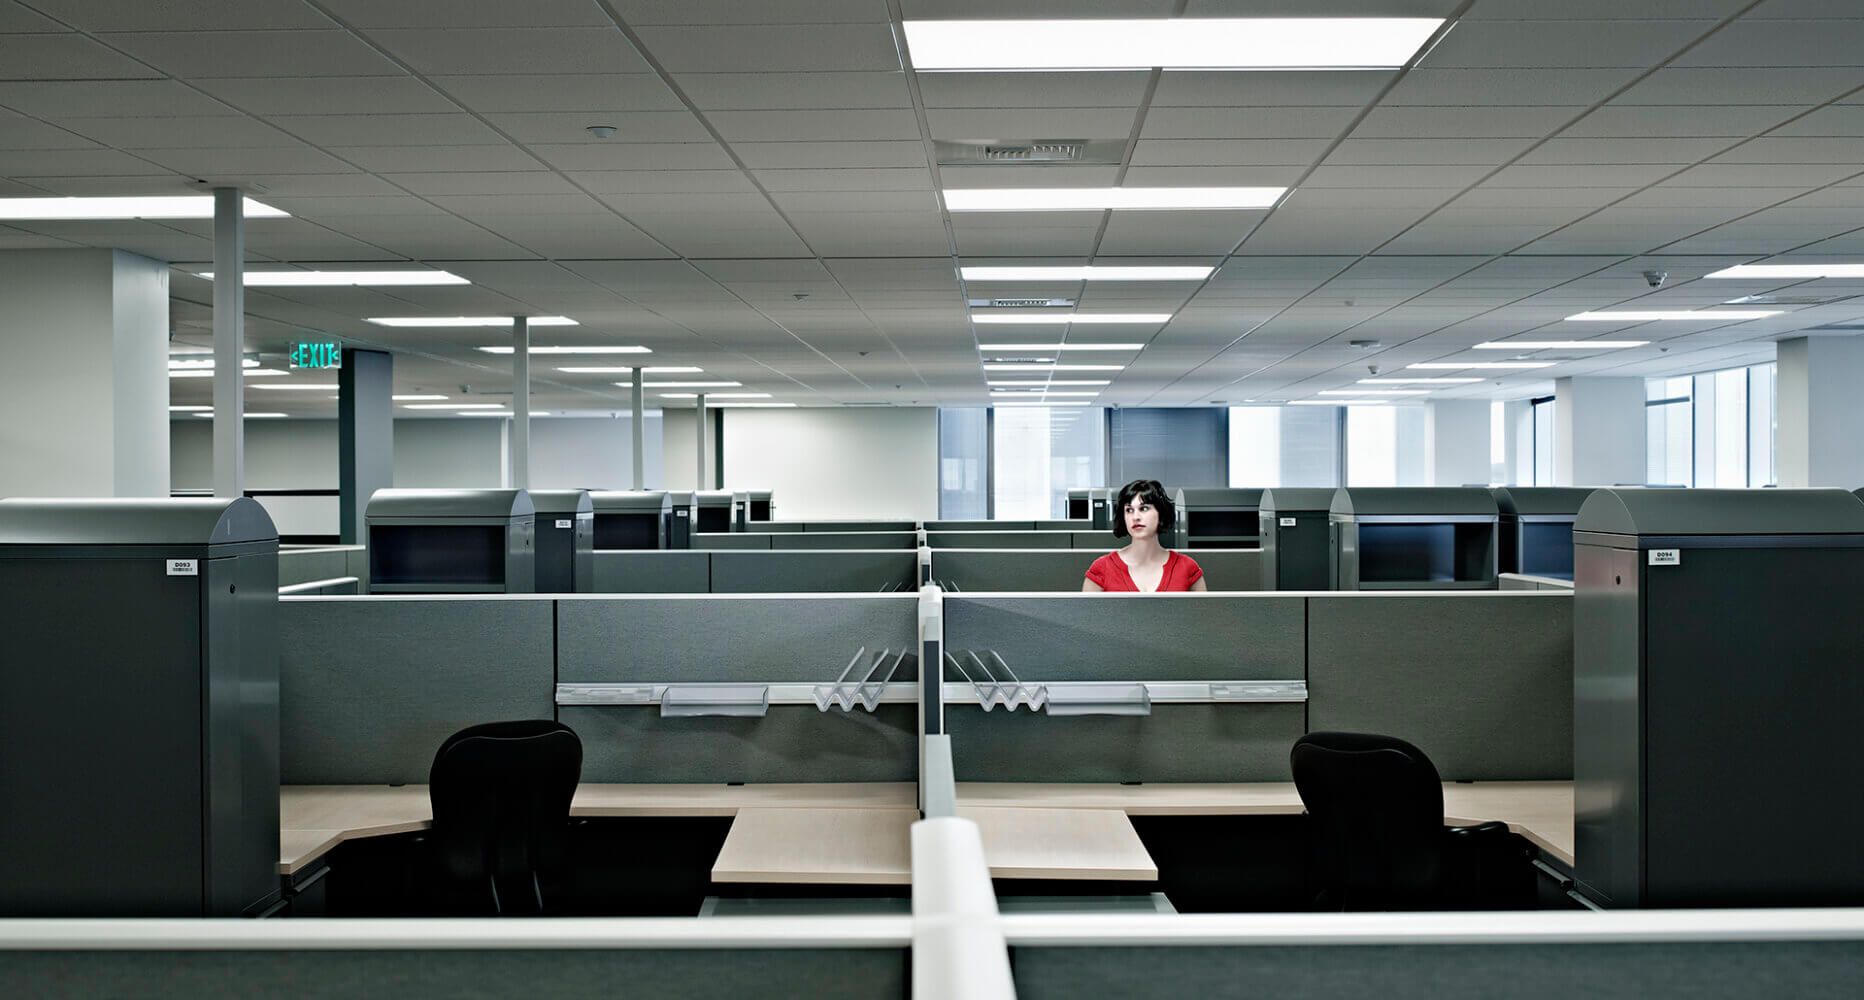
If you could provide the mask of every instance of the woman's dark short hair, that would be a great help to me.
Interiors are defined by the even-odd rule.
[[[1112,529],[1116,538],[1128,538],[1129,534],[1124,517],[1124,509],[1130,501],[1137,499],[1148,503],[1158,511],[1158,532],[1162,534],[1170,530],[1175,523],[1175,508],[1161,483],[1155,480],[1141,479],[1128,483],[1118,491],[1112,515]]]

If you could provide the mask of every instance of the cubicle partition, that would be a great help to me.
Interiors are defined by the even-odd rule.
[[[1571,580],[1573,575],[1573,523],[1581,506],[1594,490],[1581,487],[1494,487],[1489,490],[1496,501],[1499,514],[1499,572],[1547,578]]]
[[[1331,569],[1332,553],[1329,532],[1330,511],[1335,490],[1330,488],[1277,488],[1263,491],[1258,512],[1258,528],[1261,550],[1262,589],[1274,591],[1315,591],[1331,589]]]
[[[690,544],[693,549],[739,551],[799,550],[807,551],[911,549],[917,547],[918,537],[916,532],[759,532],[753,531],[734,533],[695,533]]]
[[[535,509],[526,491],[509,489],[454,490],[438,489],[382,489],[371,496],[366,513],[370,562],[369,585],[370,593],[532,593],[535,587]]]
[[[917,586],[917,552],[912,550],[755,550],[713,549],[660,552],[596,552],[595,557],[595,593],[618,594],[745,593],[865,593],[910,590]]]
[[[962,592],[1079,592],[1088,566],[1112,548],[1111,544],[1096,548],[1052,549],[937,549],[932,552],[932,579],[947,590]],[[1210,591],[1248,592],[1261,590],[1260,551],[1244,549],[1212,549],[1187,553],[1199,563]]]
[[[611,550],[665,549],[670,547],[669,536],[674,513],[671,495],[662,491],[598,491],[590,494],[594,516],[594,550]]]
[[[368,555],[365,546],[281,546],[279,553],[279,586],[283,588],[312,584],[332,586],[349,586],[352,593],[367,589]]]
[[[552,599],[547,597],[439,596],[371,596],[363,597],[288,597],[279,599],[281,761],[284,784],[357,784],[424,783],[441,741],[463,727],[490,720],[552,718],[553,648]]]
[[[1074,547],[1074,533],[1065,531],[1013,531],[991,530],[963,531],[938,531],[928,529],[926,533],[927,544],[934,549],[1069,549]]]
[[[555,701],[559,718],[584,740],[584,782],[877,782],[914,780],[916,768],[917,593],[897,595],[644,597],[572,597],[557,601]]]
[[[1216,548],[1259,548],[1259,510],[1263,490],[1252,488],[1187,488],[1178,491],[1176,501],[1178,505],[1176,532],[1179,541],[1174,547],[1201,549]]]
[[[551,490],[530,492],[536,515],[535,538],[535,593],[593,592],[593,554],[595,539],[595,515],[590,493],[585,490]]]
[[[1305,730],[1305,610],[1302,598],[1205,594],[1118,598],[1097,595],[956,594],[944,597],[946,714],[959,780],[1039,782],[1287,781],[1287,750]]]

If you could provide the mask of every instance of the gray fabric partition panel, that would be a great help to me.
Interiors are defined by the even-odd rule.
[[[685,1000],[731,1000],[760,996],[902,1000],[910,994],[910,949],[903,947],[859,948],[772,948],[762,949],[614,948],[472,949],[284,950],[0,951],[0,993],[12,996],[125,997],[288,996],[310,1000],[343,1000],[391,993],[407,1000],[473,997],[679,997]]]
[[[876,593],[885,590],[917,593],[917,551],[780,551],[765,552],[711,552],[711,592],[724,594]]]
[[[933,520],[924,522],[925,529],[930,532],[1012,531],[1027,531],[1036,530],[1036,523],[1032,521],[992,520]]]
[[[1203,571],[1207,589],[1214,591],[1243,592],[1263,592],[1262,555],[1260,549],[1194,549],[1184,553],[1196,561]]]
[[[829,683],[837,679],[857,650],[917,650],[917,593],[902,595],[843,595],[835,597],[743,596],[668,598],[638,597],[561,599],[557,609],[558,682],[567,683],[723,682]],[[910,656],[894,680],[908,680],[918,676]]]
[[[390,600],[362,598],[284,598],[279,600],[282,780],[286,784],[376,784],[425,782],[439,743],[459,729],[481,722],[553,718],[552,601],[496,599]]]
[[[946,651],[995,649],[1022,680],[1070,681],[1129,680],[1300,680],[1306,676],[1305,597],[1267,594],[1238,597],[1222,595],[1076,595],[1024,596],[970,595],[960,593],[944,598]]]
[[[1581,944],[1353,945],[1295,945],[1112,947],[1011,946],[1016,995],[1022,1000],[1072,1000],[1088,996],[1170,1000],[1237,995],[1242,983],[1251,995],[1314,997],[1378,997],[1382,1000],[1446,1000],[1450,998],[1687,996],[1698,1000],[1757,996],[1836,997],[1855,995],[1864,943],[1853,941],[1728,941],[1660,943],[1601,941]]]
[[[583,781],[599,783],[768,783],[914,781],[917,768],[917,705],[888,703],[872,714],[862,710],[820,712],[815,706],[777,705],[761,718],[699,717],[663,718],[654,706],[562,706],[558,718],[578,733],[584,745]]]
[[[1123,547],[1128,544],[1128,540],[1115,537],[1111,530],[1072,531],[1068,532],[1072,549],[1094,551],[1101,554]]]
[[[896,533],[903,532],[916,533],[919,528],[918,522],[903,520],[878,520],[872,521],[859,520],[855,521],[816,521],[802,522],[807,533]]]
[[[1050,716],[1021,709],[1011,713],[1000,707],[988,712],[972,705],[947,705],[945,722],[952,737],[955,774],[959,781],[1066,782],[1283,782],[1291,780],[1288,757],[1293,744],[1305,731],[1305,710],[1299,703],[1155,704],[1148,716]]]
[[[285,586],[352,575],[349,571],[348,551],[339,549],[305,550],[281,549],[278,555],[279,586]]]
[[[696,550],[770,550],[773,546],[773,535],[766,533],[751,532],[741,533],[695,533],[690,534],[690,548]]]
[[[775,533],[784,534],[805,532],[807,528],[805,522],[764,522],[752,521],[747,523],[747,531],[751,533]]]
[[[711,587],[711,552],[699,550],[595,550],[594,555],[594,592],[603,594],[708,593]]]
[[[973,531],[939,532],[927,531],[927,544],[933,548],[1057,549],[1072,549],[1070,532],[1006,531]]]
[[[782,550],[900,550],[917,548],[917,532],[810,532],[799,535],[785,535],[771,539],[771,548]]]
[[[1445,780],[1569,780],[1572,776],[1573,718],[1572,598],[1565,593],[1496,593],[1452,595],[1376,595],[1308,598],[1309,729],[1381,733],[1411,741],[1430,757]]]
[[[1099,553],[1068,550],[945,549],[932,551],[932,577],[949,590],[999,592],[1079,592],[1087,570]]]
[[[367,593],[370,579],[370,563],[368,549],[360,546],[346,550],[346,571],[343,575],[358,577],[359,583],[358,593]]]

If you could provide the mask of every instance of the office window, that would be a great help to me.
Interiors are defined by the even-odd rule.
[[[1103,412],[1100,408],[996,407],[992,416],[994,456],[991,481],[995,518],[1012,520],[1064,518],[1067,489],[1105,486],[1105,428]]]
[[[1398,468],[1398,421],[1396,408],[1388,406],[1354,406],[1346,409],[1346,469],[1347,485],[1363,487],[1386,487],[1399,485]]]
[[[1531,485],[1544,486],[1554,485],[1556,481],[1555,464],[1556,441],[1555,436],[1556,408],[1557,402],[1554,397],[1541,397],[1531,401],[1531,414],[1533,453],[1532,477]]]
[[[988,518],[988,410],[984,408],[940,408],[938,416],[939,450],[939,518],[949,520],[980,520]]]
[[[1694,460],[1693,379],[1686,377],[1647,380],[1647,484],[1694,486]]]
[[[1104,410],[1109,438],[1108,486],[1116,486],[1140,478],[1158,479],[1170,489],[1223,487],[1228,484],[1225,410],[1202,408],[1128,408]]]
[[[1339,411],[1331,407],[1236,407],[1229,409],[1229,485],[1233,487],[1262,488],[1288,487],[1323,488],[1339,486]]]
[[[1494,484],[1503,484],[1509,481],[1507,446],[1507,407],[1505,402],[1497,400],[1491,403],[1489,428],[1490,432],[1490,468],[1489,483]]]
[[[1775,401],[1777,366],[1772,363],[1748,368],[1748,459],[1747,486],[1755,488],[1778,484],[1775,464],[1775,439],[1777,431],[1777,411]]]
[[[1694,376],[1695,486],[1707,488],[1742,488],[1748,485],[1748,369],[1733,369]]]

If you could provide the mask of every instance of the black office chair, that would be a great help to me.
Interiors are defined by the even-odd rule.
[[[486,723],[465,728],[446,739],[435,756],[429,780],[434,822],[430,838],[438,867],[445,878],[472,891],[468,894],[483,902],[482,890],[489,890],[491,911],[500,914],[545,911],[540,876],[561,869],[566,849],[569,808],[581,775],[582,749],[579,737],[565,725],[549,720]]]
[[[1498,905],[1528,905],[1501,888],[1517,889],[1522,883],[1500,867],[1526,871],[1530,897],[1532,884],[1524,850],[1511,858],[1516,841],[1505,823],[1491,822],[1469,827],[1445,827],[1441,777],[1427,756],[1409,742],[1389,736],[1319,731],[1302,737],[1292,746],[1291,763],[1295,784],[1312,822],[1311,874],[1321,891],[1316,904],[1339,910],[1482,908]]]

